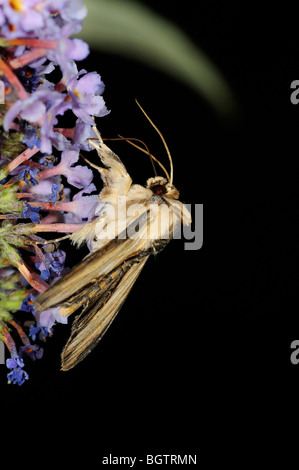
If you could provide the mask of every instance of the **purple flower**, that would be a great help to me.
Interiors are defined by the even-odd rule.
[[[35,168],[31,168],[29,169],[25,169],[20,172],[18,176],[20,180],[22,180],[30,187],[38,184],[37,175],[39,170]]]
[[[34,146],[39,147],[40,147],[40,140],[37,135],[37,131],[32,125],[25,121],[22,121],[21,125],[20,126],[21,129],[24,134],[23,140],[26,145],[32,150]]]
[[[47,55],[48,59],[59,66],[63,72],[71,73],[72,69],[72,61],[75,60],[79,61],[85,59],[89,54],[89,45],[82,40],[77,38],[73,39],[69,39],[68,36],[73,33],[67,28],[62,28],[60,32],[60,38],[58,42],[58,50],[49,50]]]
[[[89,142],[89,139],[94,138],[94,132],[91,125],[87,124],[86,124],[79,119],[77,119],[75,129],[73,141],[73,144],[71,148],[75,150],[80,149],[87,151],[91,151],[91,146]]]
[[[60,315],[59,311],[61,307],[54,307],[56,308],[51,308],[42,312],[38,316],[37,321],[37,325],[30,328],[29,334],[34,342],[38,333],[39,339],[44,341],[47,336],[52,336],[52,328],[56,322],[64,324],[67,324],[68,318]]]
[[[50,264],[51,269],[56,276],[54,277],[59,277],[61,276],[63,272],[66,255],[66,253],[62,250],[56,250],[58,251],[52,253],[48,253],[45,255],[49,255],[51,262],[51,266]]]
[[[8,131],[11,123],[19,114],[22,119],[34,123],[36,122],[44,116],[46,110],[46,106],[41,100],[46,99],[44,90],[41,93],[38,89],[34,94],[29,96],[26,100],[17,100],[13,106],[6,112],[4,123],[4,130]],[[50,90],[49,92],[49,98],[52,98]],[[53,92],[58,95],[60,93]]]
[[[78,165],[80,149],[91,151],[89,139],[94,137],[92,116],[105,116],[108,112],[102,97],[104,85],[99,74],[83,70],[79,72],[74,61],[85,59],[89,52],[89,45],[82,40],[70,36],[80,31],[87,10],[81,0],[0,0],[0,29],[3,38],[18,38],[17,44],[3,43],[3,61],[12,66],[3,79],[5,90],[5,101],[3,111],[2,128],[16,138],[16,142],[24,143],[31,150],[37,147],[39,153],[21,154],[19,159],[13,160],[14,155],[0,153],[0,167],[9,164],[10,171],[6,179],[11,184],[19,182],[19,195],[13,195],[21,208],[23,217],[37,225],[40,221],[40,213],[43,214],[44,231],[53,229],[58,231],[67,230],[73,231],[73,227],[61,227],[62,222],[77,223],[81,226],[84,220],[92,221],[99,206],[98,194],[90,194],[97,189],[92,183],[93,173],[89,167]],[[42,240],[37,236],[32,234],[29,251],[20,250],[20,258],[25,254],[24,265],[20,263],[22,285],[30,284],[33,288],[31,292],[22,302],[21,309],[32,314],[35,321],[31,323],[29,335],[34,343],[36,337],[43,340],[52,333],[52,327],[56,322],[67,323],[68,319],[59,306],[39,313],[35,312],[34,303],[39,291],[63,275],[66,253],[61,250],[54,251],[53,242],[41,247],[34,246],[34,240]],[[4,317],[0,329],[12,357],[6,361],[8,369],[8,381],[21,386],[29,377],[24,368],[24,358],[28,356],[33,360],[41,358],[44,350],[31,342],[20,324]],[[60,117],[69,111],[73,113],[72,128],[61,129],[64,124]],[[66,182],[79,190],[71,199],[71,188],[62,185]],[[4,147],[6,136],[0,135],[0,147]],[[20,210],[17,215],[4,213],[8,219],[20,216]],[[19,273],[11,278],[10,282],[19,282]],[[62,153],[55,152],[56,157],[51,156],[53,147]],[[21,340],[23,345],[17,354],[17,346]],[[26,162],[26,157],[32,155],[33,160]],[[26,196],[26,201],[20,202],[18,198]],[[20,300],[26,295],[21,289]],[[18,144],[11,151],[18,151]],[[32,279],[27,272],[27,268],[32,274]],[[14,339],[18,334],[20,339]]]
[[[49,201],[55,204],[59,202],[60,202],[64,201],[65,197],[65,194],[63,190],[64,186],[61,184],[53,184],[52,189],[51,188],[52,193],[49,199]]]
[[[46,328],[47,327],[35,326],[31,326],[29,332],[29,336],[35,341],[37,334],[39,334],[39,338],[40,340],[45,341],[46,337],[49,335],[51,335],[51,331]]]
[[[36,195],[44,196],[46,197],[42,199],[45,200],[49,200],[52,196],[52,188],[54,184],[59,184],[61,178],[59,176],[56,176],[42,180],[36,185],[28,189],[28,192],[33,194]]]
[[[57,150],[76,149],[90,149],[88,141],[92,134],[90,127],[95,125],[91,116],[103,116],[109,113],[102,96],[100,96],[104,89],[104,85],[99,74],[95,72],[88,73],[84,70],[78,71],[73,59],[80,60],[88,56],[88,47],[81,39],[70,39],[66,36],[70,31],[71,25],[64,25],[61,29],[61,35],[58,50],[48,50],[47,59],[51,60],[51,67],[39,65],[40,61],[35,64],[40,66],[36,69],[27,66],[20,70],[19,74],[25,86],[31,93],[26,99],[18,100],[7,110],[4,121],[4,129],[8,131],[13,121],[18,117],[27,122],[23,123],[24,135],[24,141],[31,149],[35,145],[40,147],[41,152],[50,155],[52,151],[52,144]],[[62,116],[66,111],[71,109],[78,118],[73,143],[60,132],[55,132],[54,128],[58,123],[58,116]],[[59,65],[63,73],[62,83],[66,86],[68,94],[56,91],[54,83],[43,78],[36,90],[40,74],[50,72],[53,68],[53,62]],[[34,126],[40,126],[40,138],[38,137]],[[77,1],[77,6],[81,3]]]
[[[0,7],[0,26],[1,26],[5,23],[5,19],[4,14],[2,9]]]
[[[98,204],[98,195],[84,196],[82,195],[86,193],[89,194],[97,189],[92,182],[88,187],[84,188],[76,194],[71,202],[67,203],[68,210],[71,214],[71,218],[69,215],[66,222],[71,223],[80,223],[85,220],[91,221],[94,215],[96,208]]]
[[[2,3],[3,13],[6,18],[6,24],[2,32],[6,37],[16,37],[20,35],[25,35],[30,32],[37,29],[41,28],[44,24],[44,20],[42,14],[35,9],[35,4],[39,3],[39,0],[22,0],[22,2],[13,2],[5,0],[1,0],[0,5]],[[9,24],[13,24],[14,28],[12,29],[9,28]]]
[[[91,116],[103,116],[109,113],[105,105],[105,103],[101,95],[104,90],[104,85],[99,74],[95,72],[86,73],[86,70],[82,70],[74,76],[69,82],[67,88],[70,97],[72,101],[72,109],[75,115],[85,123],[91,125],[95,125]],[[82,78],[78,79],[82,74],[86,74]]]
[[[81,30],[82,26],[82,19],[87,15],[87,11],[82,1],[78,0],[55,0],[53,3],[51,0],[47,0],[46,4],[50,12],[55,11],[59,11],[58,15],[54,16],[51,23],[50,23],[48,19],[48,27],[45,31],[41,32],[40,36],[49,39],[57,39],[69,36],[77,33]]]
[[[55,156],[53,155],[44,155],[40,157],[39,156],[38,162],[41,164],[50,168],[54,166],[54,164],[56,161],[57,160]]]
[[[6,367],[12,371],[7,374],[8,382],[11,383],[21,385],[29,378],[28,373],[23,370],[24,364],[24,363],[23,359],[16,355],[6,360]]]
[[[42,358],[43,354],[43,348],[41,348],[37,345],[33,345],[29,344],[30,345],[21,346],[20,349],[20,356],[21,358],[25,356],[25,355],[30,357],[34,362],[34,360]]]
[[[50,272],[49,268],[47,268],[41,269],[43,268],[40,269],[41,275],[41,279],[46,281],[47,280],[48,280],[50,276]],[[37,263],[36,266],[37,268]]]
[[[61,161],[56,168],[59,169],[59,174],[64,175],[67,179],[68,183],[78,188],[83,188],[89,185],[93,179],[93,175],[92,170],[85,166],[77,165],[73,168],[73,164],[77,162],[79,158],[79,151],[69,150],[64,150],[61,155]]]
[[[51,274],[55,279],[61,276],[63,271],[66,254],[63,250],[59,250],[55,252],[44,253],[42,261],[34,264],[40,270],[41,274],[41,279],[46,280],[50,279]]]
[[[51,331],[51,329],[55,323],[56,321],[63,324],[67,324],[68,318],[60,315],[59,311],[61,307],[56,307],[44,311],[40,313],[39,318],[39,326],[43,328],[45,328],[49,331]]]
[[[41,210],[41,206],[36,207],[32,207],[28,202],[25,202],[26,208],[23,209],[22,213],[22,217],[26,218],[30,218],[32,222],[38,224],[40,220],[40,218],[39,211]]]
[[[47,57],[44,57],[40,59],[31,63],[31,67],[35,69],[36,73],[38,76],[43,75],[43,76],[50,73],[55,70],[55,67],[53,63],[51,62],[44,64],[47,60]]]
[[[4,121],[4,129],[8,132],[11,122],[19,115],[23,119],[32,123],[38,122],[45,114],[46,110],[46,106],[42,101],[41,93],[37,90],[35,93],[28,98],[24,100],[17,100],[15,103],[6,113]]]
[[[27,92],[31,93],[35,92],[39,83],[39,77],[37,74],[35,69],[27,66],[26,66],[19,70],[18,75],[19,78]]]
[[[83,20],[86,16],[87,12],[87,10],[84,4],[79,0],[66,0],[68,1],[64,2],[64,6],[61,10],[61,16],[64,20],[68,22],[75,21],[79,21]]]
[[[7,132],[12,122],[18,115],[23,119],[33,124],[41,122],[41,152],[45,153],[49,155],[52,151],[52,142],[60,151],[64,148],[68,148],[70,144],[65,137],[60,134],[54,132],[53,128],[58,122],[57,115],[63,115],[65,111],[71,107],[71,104],[65,101],[65,95],[50,89],[50,85],[41,87],[27,99],[23,100],[19,100],[6,112],[4,123],[4,128]],[[60,147],[63,140],[64,146]]]
[[[45,114],[41,128],[41,152],[45,153],[49,155],[52,151],[52,145],[59,150],[63,150],[69,148],[71,144],[63,135],[59,133],[54,131],[54,126],[56,126],[58,122],[57,116],[62,115],[71,107],[70,103],[65,101],[65,95],[60,93],[52,92],[56,94],[55,95],[51,105],[47,110],[46,114]]]
[[[86,9],[80,0],[46,0],[42,2],[39,0],[23,0],[19,2],[13,2],[6,0],[0,0],[1,9],[0,24],[4,24],[2,33],[7,37],[40,37],[46,39],[54,39],[59,37],[59,33],[63,24],[69,25],[70,30],[70,34],[80,31],[81,27],[81,21],[86,14]],[[53,10],[58,14],[52,15]],[[11,23],[14,27],[12,30],[10,27]]]
[[[26,312],[35,313],[34,305],[34,301],[36,297],[36,295],[32,293],[30,293],[22,302],[21,306],[21,310],[25,311]]]

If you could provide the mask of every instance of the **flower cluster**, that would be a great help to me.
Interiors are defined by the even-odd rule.
[[[42,232],[56,232],[71,233],[93,217],[97,203],[92,170],[79,164],[80,150],[91,150],[89,139],[94,138],[93,117],[102,117],[108,113],[102,95],[104,86],[99,73],[78,70],[76,62],[86,58],[89,52],[88,45],[80,39],[71,39],[70,36],[80,31],[87,10],[80,0],[0,0],[0,82],[3,95],[0,99],[0,224],[0,338],[8,348],[11,357],[7,359],[8,381],[20,385],[29,378],[24,369],[26,356],[32,359],[40,359],[43,352],[39,346],[32,344],[37,338],[44,339],[51,333],[55,321],[66,322],[54,308],[37,315],[34,310],[34,298],[52,282],[63,274],[66,254],[51,243],[40,245],[43,240],[36,234]],[[65,112],[73,114],[73,128],[65,127]],[[26,321],[19,320],[17,312],[21,310]]]

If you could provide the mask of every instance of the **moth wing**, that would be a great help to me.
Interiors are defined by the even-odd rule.
[[[100,219],[103,227],[105,227],[111,220],[107,214],[107,208],[109,214],[109,206],[116,208],[118,203],[119,197],[126,197],[132,185],[132,180],[125,167],[118,156],[107,146],[103,142],[103,141],[99,135],[99,142],[89,141],[95,148],[102,162],[107,168],[101,167],[93,164],[87,160],[89,164],[100,172],[103,183],[103,187],[98,198],[98,205],[95,211],[95,215],[101,216],[99,218],[85,224],[70,236],[71,240],[75,245],[79,246],[86,242],[92,245],[92,241],[94,236],[97,223]]]
[[[101,278],[114,271],[116,267],[124,263],[127,259],[131,258],[138,252],[143,249],[147,240],[143,237],[126,238],[128,233],[137,225],[140,224],[141,230],[146,230],[147,224],[148,211],[146,211],[130,223],[126,229],[116,238],[109,241],[104,247],[99,250],[92,252],[68,273],[56,281],[47,289],[43,293],[39,295],[35,301],[35,307],[38,313],[48,309],[59,305],[70,300],[78,291],[86,288],[96,280],[100,282]],[[61,315],[66,316],[72,313],[75,309],[63,311],[61,308]]]
[[[66,371],[72,368],[86,357],[101,339],[115,318],[140,273],[148,257],[148,255],[133,263],[130,268],[121,278],[118,282],[111,282],[108,289],[106,289],[107,294],[103,296],[95,303],[91,309],[88,308],[86,313],[74,321],[71,335],[62,353],[62,370]],[[117,269],[114,276],[117,280]]]
[[[117,198],[120,196],[126,196],[131,186],[132,180],[125,167],[118,156],[107,146],[103,142],[101,138],[98,142],[92,142],[92,145],[95,147],[102,162],[107,168],[96,167],[101,174],[104,186],[100,194],[100,201],[104,202],[117,203]]]

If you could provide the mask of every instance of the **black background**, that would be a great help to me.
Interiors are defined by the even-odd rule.
[[[66,436],[71,436],[72,444],[64,450],[71,455],[74,448],[98,465],[105,454],[143,456],[147,453],[197,453],[200,462],[209,461],[212,469],[214,460],[243,463],[248,461],[269,463],[271,457],[290,456],[296,450],[296,432],[289,427],[297,421],[299,367],[290,363],[290,345],[299,335],[297,259],[298,255],[298,145],[299,107],[290,103],[290,83],[299,78],[298,12],[285,6],[262,9],[252,4],[235,6],[224,2],[196,3],[187,1],[182,4],[155,5],[154,9],[181,26],[218,66],[232,88],[239,110],[236,116],[226,121],[220,119],[209,105],[191,89],[167,75],[124,57],[92,52],[82,67],[100,72],[106,85],[104,97],[111,114],[97,122],[103,136],[111,137],[119,134],[144,139],[153,154],[166,163],[166,156],[161,142],[133,101],[137,98],[164,135],[174,159],[174,182],[181,192],[182,202],[205,204],[205,232],[203,249],[186,252],[183,241],[174,241],[155,259],[150,259],[110,330],[93,353],[72,371],[65,373],[59,371],[59,355],[68,335],[68,326],[57,325],[53,338],[45,344],[45,357],[29,367],[30,381],[21,387],[1,385],[10,408],[23,414],[17,425],[21,430],[25,422],[38,442],[53,425],[53,448],[64,447]],[[124,143],[114,143],[110,145],[119,154],[135,182],[143,184],[152,173],[150,163],[145,156]],[[72,264],[85,254],[83,250],[70,256]],[[283,435],[287,447],[282,451]]]

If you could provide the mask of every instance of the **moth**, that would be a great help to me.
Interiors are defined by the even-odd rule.
[[[99,195],[96,217],[69,236],[74,244],[79,246],[87,242],[91,251],[75,268],[54,283],[36,299],[35,308],[40,312],[58,306],[60,315],[68,317],[82,307],[82,309],[73,322],[70,336],[62,352],[62,370],[66,371],[72,368],[86,357],[104,335],[119,311],[150,255],[158,253],[165,247],[181,224],[189,225],[191,221],[190,213],[184,204],[178,200],[179,192],[173,184],[173,167],[170,152],[161,133],[137,102],[139,106],[161,137],[167,151],[170,163],[170,176],[164,167],[154,156],[149,154],[162,168],[167,177],[157,176],[148,179],[146,185],[132,184],[132,180],[120,158],[106,145],[95,127],[94,130],[98,140],[89,142],[95,147],[103,165],[99,167],[91,163],[100,173],[104,185]]]

